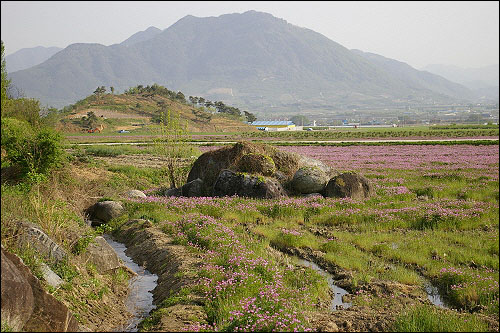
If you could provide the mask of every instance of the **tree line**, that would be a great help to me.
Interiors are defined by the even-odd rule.
[[[186,104],[190,104],[194,106],[204,107],[210,110],[213,109],[218,113],[235,117],[236,118],[240,118],[244,117],[248,122],[252,122],[257,119],[255,115],[247,111],[241,111],[239,108],[227,105],[221,101],[211,101],[202,97],[193,96],[189,96],[187,101],[184,94],[180,91],[176,92],[172,91],[165,87],[154,83],[156,84],[144,86],[140,85],[130,88],[124,92],[127,95],[132,95],[139,94],[147,96],[159,95]]]

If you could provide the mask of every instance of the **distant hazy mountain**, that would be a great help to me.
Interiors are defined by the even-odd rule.
[[[32,67],[41,63],[45,61],[53,55],[63,49],[62,48],[56,47],[48,47],[38,46],[31,48],[24,48],[17,51],[9,55],[5,56],[6,68],[8,73]]]
[[[485,99],[490,98],[498,100],[499,92],[499,64],[476,68],[462,68],[457,66],[436,64],[432,64],[423,68],[423,70],[439,75],[449,80],[463,85],[472,90],[482,98]]]
[[[474,99],[476,96],[471,90],[457,83],[448,80],[438,75],[433,74],[426,71],[420,71],[403,62],[381,56],[376,54],[353,49],[352,51],[364,57],[375,65],[379,66],[391,74],[407,84],[417,89],[420,87],[425,87],[433,91],[457,98],[463,98]]]
[[[125,46],[129,46],[152,38],[158,34],[161,33],[161,30],[155,27],[152,26],[145,30],[146,31],[141,31],[136,33],[121,43],[120,44]]]
[[[422,70],[428,71],[444,77],[451,81],[465,85],[471,82],[477,82],[469,88],[476,88],[480,81],[484,85],[481,87],[492,86],[499,86],[499,64],[476,68],[462,68],[457,66],[449,65],[433,64],[425,67]]]
[[[302,109],[348,108],[364,105],[419,102],[456,101],[458,96],[465,101],[469,95],[467,89],[450,83],[436,76],[418,75],[410,69],[395,71],[389,58],[389,65],[384,65],[365,55],[352,51],[316,32],[295,26],[266,13],[251,11],[243,13],[202,18],[187,16],[161,32],[151,30],[154,36],[128,45],[73,44],[38,66],[10,74],[11,82],[24,91],[27,96],[39,98],[42,102],[59,107],[76,101],[92,93],[97,86],[112,86],[119,91],[140,84],[147,85],[155,82],[172,90],[181,90],[185,95],[201,96],[260,113],[295,111]],[[145,32],[135,37],[146,36]]]

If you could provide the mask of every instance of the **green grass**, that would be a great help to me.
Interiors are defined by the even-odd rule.
[[[225,199],[215,199],[188,206],[169,204],[167,210],[178,215],[190,213],[199,213],[217,218],[235,231],[257,235],[264,244],[270,244],[277,248],[299,248],[322,252],[325,260],[351,274],[351,286],[355,290],[365,284],[376,281],[392,281],[423,288],[427,280],[439,287],[445,299],[457,309],[479,311],[485,315],[498,314],[498,272],[499,268],[498,251],[498,180],[485,175],[482,170],[476,169],[447,170],[439,163],[424,173],[408,170],[367,170],[364,174],[376,184],[376,196],[362,202],[356,201],[329,200],[320,198],[314,200],[314,204],[289,204],[287,200]],[[409,191],[402,194],[393,194],[387,188],[404,185]],[[443,273],[443,269],[459,269],[467,273],[461,274]],[[324,230],[325,234],[317,234],[311,230]]]
[[[94,156],[103,156],[105,157],[112,156],[112,157],[120,155],[145,154],[153,154],[153,146],[148,146],[144,147],[129,145],[93,145],[85,147],[85,153]]]
[[[14,331],[12,327],[9,326],[7,322],[4,322],[2,319],[1,326],[1,332],[12,332]]]
[[[394,325],[394,331],[401,332],[484,332],[488,331],[488,327],[487,323],[471,314],[459,314],[452,312],[446,312],[430,306],[419,306],[417,307],[406,311],[398,317]]]
[[[166,172],[163,168],[142,168],[130,165],[115,165],[108,167],[108,170],[116,174],[112,180],[117,182],[116,187],[118,188],[123,187],[124,183],[135,184],[136,189],[142,190],[149,188],[153,185],[159,186],[168,183],[168,180]]]

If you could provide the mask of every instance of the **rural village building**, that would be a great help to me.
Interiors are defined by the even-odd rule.
[[[258,130],[271,131],[291,131],[299,130],[303,129],[298,127],[291,121],[254,121],[251,125],[256,127]]]

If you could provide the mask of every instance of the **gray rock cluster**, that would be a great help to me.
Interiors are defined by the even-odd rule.
[[[180,188],[168,189],[163,193],[167,196],[183,196],[188,197],[215,196],[219,197],[236,195],[244,197],[261,198],[274,198],[291,195],[300,196],[348,197],[356,199],[364,199],[370,197],[373,193],[373,188],[369,180],[362,176],[354,173],[337,174],[332,168],[320,161],[293,153],[284,152],[267,145],[245,142],[239,143],[202,154],[195,162],[188,176],[187,183]]]
[[[262,198],[274,198],[284,196],[287,194],[279,182],[274,179],[238,173],[226,169],[221,171],[213,187],[213,195],[218,197],[235,195],[243,197]]]

